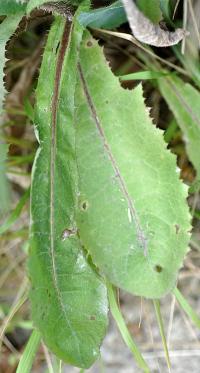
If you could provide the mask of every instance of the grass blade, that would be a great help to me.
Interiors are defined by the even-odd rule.
[[[24,351],[19,363],[16,373],[29,373],[31,369],[36,353],[39,347],[41,341],[41,337],[40,333],[36,330],[34,330],[31,335],[27,344]]]
[[[185,312],[189,318],[194,324],[197,328],[200,328],[200,318],[189,304],[185,298],[182,294],[178,289],[177,287],[173,290],[173,294],[175,295],[177,301],[181,307]]]
[[[107,285],[109,301],[110,305],[111,312],[116,322],[121,334],[124,341],[132,353],[139,367],[145,372],[150,372],[150,370],[148,366],[144,360],[137,346],[133,340],[128,330],[122,315],[117,304],[115,296],[112,285],[109,282]]]
[[[171,74],[161,72],[151,71],[139,71],[141,72],[131,73],[126,75],[120,76],[119,77],[121,81],[138,80],[147,80],[158,79],[162,77]]]
[[[159,300],[153,300],[153,302],[155,310],[157,320],[159,327],[160,333],[162,340],[163,345],[166,357],[166,360],[169,370],[171,366],[169,355],[166,339],[164,328],[162,317],[161,315],[160,304]]]
[[[18,218],[19,217],[22,210],[30,195],[30,188],[28,188],[11,214],[7,219],[2,225],[0,228],[0,234],[2,234],[8,230],[15,222]]]

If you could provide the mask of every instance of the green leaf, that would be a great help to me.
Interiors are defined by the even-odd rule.
[[[200,159],[199,155],[200,143],[200,93],[193,87],[189,84],[183,82],[179,77],[172,77],[162,78],[157,81],[161,92],[164,98],[168,104],[176,119],[178,124],[181,129],[183,133],[183,138],[185,142],[188,156],[190,160],[194,166],[197,172],[197,179],[200,179]]]
[[[136,1],[139,9],[143,12],[146,17],[150,19],[153,23],[159,23],[162,18],[162,14],[160,8],[160,0],[147,0],[149,1],[143,0],[138,0]]]
[[[155,310],[157,320],[159,327],[160,333],[162,340],[163,345],[165,353],[167,365],[170,372],[170,370],[171,366],[169,354],[166,338],[164,328],[161,311],[160,307],[160,303],[159,300],[154,300],[153,302]]]
[[[187,48],[185,54],[182,54],[180,45],[174,46],[172,47],[174,52],[176,56],[189,74],[193,80],[196,86],[198,86],[199,89],[200,87],[200,68],[199,55],[196,59],[195,57],[197,57],[193,55],[192,47],[193,47],[192,41],[190,35],[190,38],[187,38],[187,42],[186,46]],[[191,49],[190,47],[191,45]]]
[[[139,71],[139,72],[127,74],[128,75],[117,76],[119,77],[121,81],[138,80],[149,80],[158,79],[162,77],[170,74],[171,73],[166,73],[159,71],[158,72],[154,71]]]
[[[81,13],[79,17],[79,22],[85,27],[89,26],[89,27],[110,29],[115,28],[128,21],[122,4],[120,0],[115,2],[109,6],[90,11]]]
[[[18,2],[15,0],[1,0],[0,5],[0,15],[13,15],[26,10],[26,4],[21,4],[23,3]]]
[[[0,229],[0,234],[2,234],[8,230],[16,221],[19,217],[24,206],[28,199],[30,195],[30,189],[29,187],[23,196],[20,200],[15,208],[12,212],[11,214],[1,226]]]
[[[81,239],[84,245],[91,255],[94,263],[99,267],[113,284],[135,294],[151,298],[158,298],[170,291],[174,286],[178,270],[187,251],[189,238],[190,218],[188,207],[186,203],[187,187],[180,182],[176,167],[176,158],[168,150],[161,131],[153,125],[149,116],[149,112],[145,105],[141,84],[133,91],[124,90],[120,85],[118,80],[112,73],[97,42],[87,35],[81,47],[79,69],[80,83],[77,88],[76,139],[76,148],[79,177],[79,208],[77,212],[77,221]]]
[[[41,342],[41,337],[40,333],[36,330],[34,330],[31,335],[23,353],[16,371],[16,373],[29,373],[31,370],[33,363],[36,354],[38,349]]]
[[[117,304],[115,296],[112,285],[108,283],[107,285],[108,291],[109,300],[111,312],[116,322],[121,334],[124,341],[132,353],[139,367],[145,372],[150,372],[150,370],[148,366],[144,360],[136,344],[130,334],[120,310]]]
[[[172,13],[171,9],[171,5],[170,0],[160,0],[160,8],[164,17],[169,23],[169,24],[173,25],[173,23],[171,19]]]
[[[176,299],[181,307],[185,312],[189,318],[194,324],[196,327],[200,329],[200,318],[193,309],[182,294],[177,287],[173,290],[174,296],[175,294]]]
[[[4,87],[4,69],[6,60],[5,55],[6,49],[6,45],[9,40],[15,31],[21,19],[22,19],[23,13],[19,13],[18,15],[13,15],[4,19],[0,25],[0,113],[2,110],[4,98],[6,91]],[[0,191],[1,197],[0,212],[0,216],[4,214],[8,210],[9,204],[9,190],[7,181],[5,175],[5,162],[7,155],[8,146],[0,141]],[[2,131],[0,130],[0,136]]]
[[[73,26],[63,18],[58,16],[51,30],[43,59],[36,95],[37,100],[35,112],[36,133],[40,143],[40,147],[37,153],[33,169],[32,182],[31,215],[32,219],[31,236],[31,246],[29,264],[29,270],[32,286],[32,290],[30,295],[32,307],[32,316],[35,324],[39,329],[46,344],[58,357],[66,362],[80,367],[87,368],[96,360],[99,354],[99,348],[107,326],[107,303],[106,286],[95,270],[88,262],[78,236],[74,213],[77,195],[77,173],[74,150],[75,142],[73,123],[77,56],[82,35],[82,28],[75,18]]]

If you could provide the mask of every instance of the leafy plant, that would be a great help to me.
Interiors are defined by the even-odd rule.
[[[162,1],[137,2],[140,10],[134,4],[138,17],[150,31],[149,39],[139,29],[135,33],[138,23],[132,25],[133,18],[127,1],[118,1],[108,6],[90,10],[90,1],[57,1],[31,0],[23,2],[9,0],[0,5],[0,14],[7,16],[0,25],[4,33],[2,40],[1,72],[3,88],[3,72],[5,48],[7,42],[16,29],[22,17],[38,7],[55,14],[44,52],[37,85],[33,119],[36,137],[39,144],[32,170],[31,199],[31,215],[28,268],[30,280],[30,297],[34,330],[17,371],[29,372],[41,339],[59,359],[81,368],[89,368],[99,356],[99,350],[107,329],[109,304],[125,342],[132,352],[140,368],[146,372],[150,371],[139,350],[129,333],[116,302],[114,286],[139,296],[153,299],[168,366],[170,362],[161,314],[159,299],[170,292],[174,293],[182,307],[195,323],[199,326],[198,318],[176,287],[178,273],[189,246],[191,226],[191,218],[187,202],[188,188],[180,179],[175,157],[167,147],[162,131],[153,124],[144,97],[142,85],[138,84],[133,90],[125,90],[120,83],[128,79],[154,80],[173,113],[184,135],[188,156],[196,170],[198,181],[200,169],[197,151],[200,143],[199,132],[199,91],[179,77],[164,69],[157,63],[149,62],[149,70],[134,74],[115,76],[109,67],[102,48],[87,27],[113,29],[128,20],[136,38],[157,46],[171,45],[183,38],[185,32],[172,32],[161,30],[158,24],[163,10],[166,19],[171,20],[170,7]],[[29,189],[11,215],[4,223],[0,232],[5,232],[18,217],[29,195]],[[2,100],[5,92],[2,87]]]

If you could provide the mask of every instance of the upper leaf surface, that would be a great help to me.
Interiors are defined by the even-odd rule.
[[[145,106],[141,86],[132,91],[122,89],[117,78],[113,76],[106,62],[101,49],[91,37],[87,35],[81,47],[79,71],[80,83],[77,89],[76,148],[79,176],[79,189],[80,197],[77,215],[78,226],[82,242],[91,254],[94,262],[106,275],[112,283],[135,294],[157,299],[168,292],[174,287],[177,275],[188,246],[190,223],[190,218],[186,201],[186,187],[182,184],[176,171],[176,159],[166,148],[161,131],[155,128],[150,120],[148,110]]]
[[[80,243],[74,218],[74,207],[76,203],[76,187],[77,181],[74,148],[73,114],[74,110],[74,94],[76,78],[76,64],[78,48],[82,35],[82,30],[79,24],[75,23],[68,36],[68,27],[64,20],[59,17],[56,21],[50,33],[43,59],[37,91],[37,100],[35,117],[36,131],[40,144],[36,157],[33,169],[31,208],[32,221],[31,234],[31,249],[29,263],[29,269],[32,286],[31,294],[32,314],[35,324],[39,329],[46,344],[60,359],[77,366],[87,368],[98,358],[100,342],[104,336],[107,324],[107,304],[106,287],[92,267],[88,264]]]
[[[117,27],[126,22],[127,22],[127,18],[122,4],[121,1],[117,1],[109,6],[89,11],[90,12],[82,12],[79,17],[79,20],[82,25],[86,27],[87,26],[101,28],[108,28],[108,29]]]

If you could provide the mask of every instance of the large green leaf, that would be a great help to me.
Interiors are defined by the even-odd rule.
[[[200,93],[193,87],[189,84],[183,82],[179,77],[173,76],[175,77],[169,77],[158,79],[158,84],[162,94],[168,104],[174,115],[183,133],[183,138],[185,142],[189,159],[193,164],[197,172],[197,177],[200,181],[200,158],[199,154],[200,144]]]
[[[33,169],[32,182],[31,215],[32,219],[31,236],[31,247],[29,265],[32,287],[31,293],[32,315],[35,324],[39,329],[46,344],[60,359],[80,367],[88,367],[97,359],[99,352],[99,346],[105,333],[107,324],[107,305],[106,286],[95,270],[88,262],[78,236],[74,215],[74,208],[76,204],[77,188],[77,176],[74,149],[74,131],[72,122],[74,109],[74,94],[76,78],[76,62],[79,45],[82,35],[82,29],[76,21],[73,28],[59,17],[51,30],[44,55],[36,94],[37,100],[35,116],[36,132],[40,143],[40,147],[37,153]]]
[[[79,69],[80,81],[76,95],[77,102],[76,127],[76,148],[79,176],[79,208],[77,212],[77,221],[81,239],[84,245],[91,255],[94,262],[105,274],[112,283],[137,295],[153,298],[159,298],[174,287],[178,270],[187,251],[189,238],[190,218],[186,201],[187,187],[182,184],[176,169],[176,158],[167,149],[161,131],[154,126],[149,117],[149,112],[144,103],[141,84],[133,91],[125,90],[121,87],[117,78],[112,74],[97,42],[87,35],[81,48]]]

